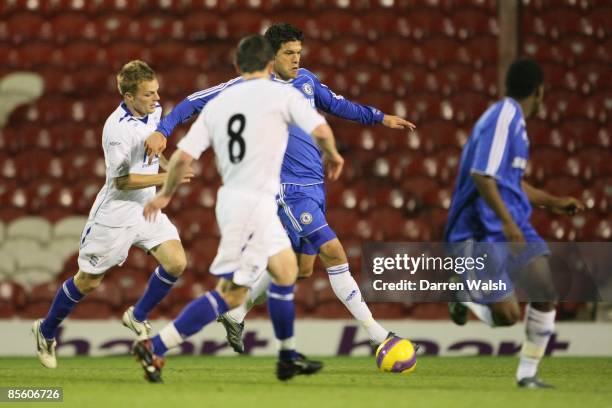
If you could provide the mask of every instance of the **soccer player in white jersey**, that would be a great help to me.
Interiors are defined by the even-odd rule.
[[[36,320],[32,328],[36,341],[39,360],[46,368],[57,368],[55,352],[57,328],[82,298],[100,285],[106,271],[114,266],[123,264],[132,245],[139,247],[153,255],[160,264],[151,275],[148,285],[142,297],[123,314],[123,324],[130,329],[140,338],[146,338],[151,329],[146,319],[148,314],[166,295],[186,267],[186,258],[177,230],[165,215],[160,215],[155,223],[146,222],[142,213],[144,204],[155,195],[155,186],[161,185],[166,179],[166,173],[158,174],[159,159],[155,158],[150,164],[145,152],[144,141],[159,123],[162,112],[159,104],[158,85],[154,72],[145,62],[134,60],[123,66],[117,76],[118,88],[123,100],[106,121],[103,130],[102,141],[106,165],[106,181],[95,200],[81,238],[78,261],[79,269],[75,276],[65,281],[58,291],[45,319]],[[189,169],[178,182],[188,182],[193,174]]]
[[[187,305],[176,319],[150,340],[138,341],[134,346],[134,353],[139,359],[149,381],[160,382],[164,353],[215,320],[221,314],[240,305],[245,301],[249,287],[267,270],[271,276],[272,282],[268,290],[268,306],[275,334],[280,344],[276,373],[278,379],[285,380],[300,374],[312,374],[323,368],[320,362],[310,361],[296,351],[293,330],[295,311],[293,302],[295,281],[297,276],[297,261],[289,240],[277,215],[275,196],[279,188],[281,166],[288,140],[288,125],[298,125],[315,138],[324,152],[329,176],[333,181],[339,177],[343,164],[343,159],[336,150],[333,133],[323,117],[315,111],[298,91],[269,80],[274,51],[264,37],[256,35],[245,38],[239,43],[236,55],[236,67],[245,81],[226,90],[207,105],[179,144],[169,163],[169,177],[159,193],[144,208],[145,219],[154,219],[158,211],[167,206],[186,168],[212,145],[223,184],[217,195],[216,214],[221,233],[221,239],[217,255],[210,268],[210,272],[219,278],[217,287]]]

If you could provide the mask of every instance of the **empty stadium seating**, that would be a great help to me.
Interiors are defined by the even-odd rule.
[[[416,132],[395,131],[379,126],[367,127],[329,118],[347,162],[342,180],[327,185],[329,222],[343,241],[354,271],[359,270],[362,239],[420,241],[441,239],[460,151],[476,118],[498,97],[497,1],[489,0],[454,1],[450,0],[218,0],[210,3],[198,0],[130,1],[15,0],[0,2],[0,77],[16,69],[38,72],[46,84],[42,99],[13,111],[7,126],[0,130],[0,278],[0,317],[38,317],[45,311],[58,283],[75,273],[75,255],[88,210],[104,180],[105,165],[101,150],[101,131],[105,118],[118,104],[114,74],[128,59],[141,58],[151,63],[158,73],[163,106],[170,107],[190,94],[235,77],[231,64],[235,41],[246,33],[260,32],[271,22],[288,21],[305,29],[303,65],[319,75],[323,83],[343,96],[408,118],[419,126]],[[581,196],[590,212],[569,218],[552,217],[536,209],[533,223],[548,240],[610,240],[609,212],[611,199],[610,120],[611,6],[606,2],[565,2],[561,8],[554,2],[538,0],[522,3],[520,53],[543,63],[547,85],[543,113],[527,123],[532,152],[527,173],[530,182],[556,193]],[[180,230],[189,257],[188,277],[159,310],[171,316],[210,283],[208,272],[219,238],[213,210],[220,181],[209,151],[196,166],[198,177],[191,184],[182,186],[167,211]],[[134,249],[123,267],[112,270],[100,293],[81,305],[76,317],[104,317],[115,315],[138,297],[155,264],[154,258]],[[322,317],[349,317],[324,280],[301,282],[296,299],[299,313]],[[406,304],[377,304],[372,309],[383,317],[436,317],[443,313],[436,305]],[[186,127],[182,127],[169,141],[170,153]]]

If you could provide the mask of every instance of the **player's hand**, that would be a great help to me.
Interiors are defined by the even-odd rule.
[[[333,155],[323,154],[323,160],[326,171],[327,176],[330,181],[336,181],[340,176],[342,172],[344,163],[344,158],[338,153]]]
[[[145,149],[146,153],[149,158],[149,164],[151,164],[154,157],[160,154],[165,150],[167,143],[167,139],[162,133],[155,131],[146,139],[145,144]]]
[[[411,131],[415,130],[416,126],[412,123],[398,116],[390,115],[384,115],[382,123],[385,126],[394,129],[405,129]]]
[[[511,221],[503,223],[503,233],[510,245],[511,251],[516,255],[522,251],[525,245],[525,239],[523,234],[521,230],[515,222]]]
[[[559,197],[553,204],[550,209],[553,213],[561,215],[573,215],[580,212],[584,210],[584,204],[579,200],[573,197]]]
[[[147,202],[144,208],[143,213],[145,220],[149,222],[154,222],[156,219],[158,213],[169,204],[171,197],[164,196],[158,193],[154,197],[154,198]]]

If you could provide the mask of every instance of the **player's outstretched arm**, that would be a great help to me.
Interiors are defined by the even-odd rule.
[[[516,224],[501,197],[495,180],[492,176],[475,173],[472,173],[471,176],[477,188],[480,195],[499,218],[502,222],[503,228],[503,232],[508,242],[519,244],[519,249],[521,248],[525,241],[522,231]]]
[[[344,163],[344,160],[337,150],[334,136],[332,131],[328,124],[324,123],[316,127],[311,133],[312,137],[316,140],[319,147],[323,153],[323,160],[328,178],[332,181],[337,180],[341,175]]]
[[[147,154],[150,158],[149,163],[151,162],[153,157],[159,154],[165,150],[167,139],[178,125],[185,122],[202,111],[205,105],[227,87],[240,82],[240,77],[236,77],[226,82],[210,88],[196,92],[188,96],[182,101],[174,107],[174,109],[161,120],[155,132],[148,137],[145,142],[145,147]]]
[[[550,211],[557,214],[565,214],[572,215],[584,210],[584,206],[581,201],[573,197],[568,196],[562,197],[555,196],[543,190],[537,189],[526,181],[522,181],[522,187],[526,194],[529,200],[533,205],[545,208]]]
[[[385,114],[379,110],[373,107],[356,103],[347,99],[342,96],[335,93],[328,87],[320,82],[314,74],[309,74],[315,85],[315,103],[316,107],[326,112],[338,117],[368,125],[381,123],[385,126],[394,129],[400,129],[413,130],[417,127],[411,122],[398,116]]]

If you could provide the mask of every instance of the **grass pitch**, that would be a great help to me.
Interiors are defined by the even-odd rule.
[[[49,370],[41,367],[36,358],[0,358],[0,387],[16,386],[23,387],[62,386],[64,393],[64,401],[53,405],[68,407],[145,407],[149,408],[218,407],[305,407],[312,408],[335,407],[350,408],[392,406],[423,407],[538,407],[612,407],[612,358],[548,358],[542,363],[540,375],[558,388],[550,390],[525,390],[515,388],[513,377],[517,362],[516,358],[491,357],[471,358],[420,358],[416,371],[409,375],[382,374],[377,371],[373,358],[323,358],[327,366],[320,374],[309,377],[297,377],[286,383],[278,382],[273,375],[274,359],[254,357],[169,357],[163,373],[165,384],[150,384],[145,382],[140,368],[131,357],[104,358],[60,358],[58,370]],[[0,403],[0,406],[40,407],[42,403]]]

